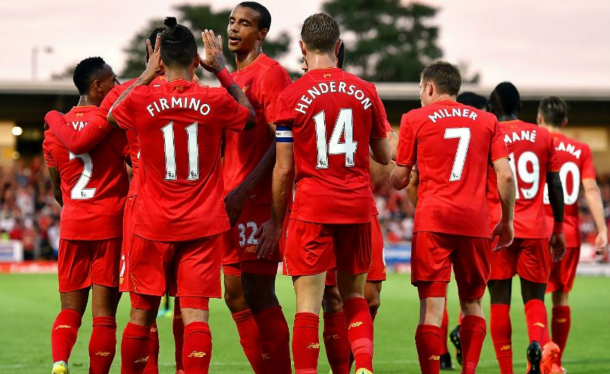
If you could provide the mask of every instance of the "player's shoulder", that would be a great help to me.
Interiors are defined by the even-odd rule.
[[[274,79],[278,76],[290,77],[287,71],[279,62],[264,54],[261,54],[255,63],[255,67],[257,72],[257,76],[262,80],[269,79]]]

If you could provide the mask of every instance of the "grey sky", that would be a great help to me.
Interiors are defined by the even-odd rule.
[[[427,0],[423,2],[440,7],[441,11],[433,22],[441,28],[440,45],[449,61],[469,63],[472,71],[481,72],[483,85],[492,86],[503,80],[510,80],[520,86],[557,87],[610,87],[610,0]],[[40,80],[49,79],[52,72],[57,72],[87,56],[102,55],[118,72],[123,65],[124,57],[122,50],[134,34],[143,27],[150,18],[172,15],[172,6],[185,3],[210,3],[210,1],[172,0],[161,1],[141,0],[107,0],[95,2],[84,2],[80,0],[22,0],[0,2],[0,21],[4,29],[0,36],[0,45],[9,48],[0,61],[0,80],[29,80],[31,76],[31,51],[33,46],[51,45],[55,50],[51,55],[40,54],[38,74]],[[273,21],[271,34],[280,30],[288,30],[293,36],[293,50],[282,62],[296,69],[298,62],[297,39],[300,26],[305,17],[320,10],[321,0],[296,1],[292,0],[261,0],[272,12]],[[215,1],[230,8],[235,2]],[[224,6],[214,5],[215,10]]]

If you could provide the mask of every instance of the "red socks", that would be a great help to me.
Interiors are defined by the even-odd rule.
[[[538,341],[543,348],[550,340],[548,329],[548,319],[545,305],[543,301],[537,299],[528,301],[525,305],[526,320],[530,344],[533,341]]]
[[[324,324],[323,337],[326,350],[326,354],[333,374],[348,374],[350,370],[350,359],[351,349],[349,341],[347,338],[347,329],[345,312],[341,311],[342,312],[328,313],[324,313]]]
[[[448,353],[447,341],[448,339],[448,325],[449,321],[446,303],[445,301],[445,306],[444,310],[442,323],[440,328],[441,330],[440,335],[441,333],[441,338],[442,342],[441,347],[441,355],[444,355]]]
[[[496,355],[500,368],[500,374],[513,374],[513,367],[512,334],[512,327],[510,317],[510,305],[504,304],[491,304],[490,321],[490,330]]]
[[[292,368],[290,354],[290,338],[288,325],[283,313],[280,305],[266,309],[254,314],[254,318],[258,327],[258,331],[264,331],[265,333],[259,335],[265,365],[268,372],[278,374],[292,374]]]
[[[372,359],[373,361],[373,324],[371,315],[368,304],[364,298],[359,297],[349,299],[344,302],[343,308],[346,316],[347,334],[354,357],[356,369],[366,369],[372,372],[373,368]]]
[[[248,309],[243,311],[231,314],[234,320],[238,331],[242,348],[255,374],[263,374],[266,372],[260,342],[258,326],[250,309]]]
[[[553,308],[552,313],[552,325],[551,323],[553,341],[558,345],[561,350],[559,354],[560,360],[562,356],[566,346],[571,324],[571,311],[569,306],[558,306]]]
[[[182,318],[181,310],[179,304],[179,299],[175,297],[174,311],[174,315],[173,319],[172,328],[174,338],[175,348],[175,356],[176,370],[184,370],[182,359],[183,348],[184,334],[184,326]]]
[[[143,373],[149,359],[150,349],[150,328],[145,326],[138,325],[128,322],[123,333],[121,348],[121,374],[139,374]]]
[[[70,309],[63,309],[57,316],[52,328],[51,338],[52,348],[52,357],[54,362],[61,361],[68,362],[72,349],[77,339],[78,331],[81,325],[82,317],[76,310]]]
[[[440,332],[441,334],[440,327],[432,325],[419,325],[417,328],[415,338],[419,361],[422,374],[438,374],[440,370],[440,355],[442,342]]]
[[[158,330],[156,322],[154,322],[150,329],[149,344],[149,359],[145,368],[144,373],[151,373],[158,374],[159,370],[158,366],[159,346],[159,339]]]
[[[89,374],[108,374],[110,370],[116,351],[116,331],[117,327],[115,318],[110,316],[93,318],[93,328],[90,340],[89,347],[90,367]]]
[[[476,316],[467,316],[463,318],[460,329],[460,339],[462,347],[463,361],[463,365],[462,374],[474,374],[476,371],[487,329],[485,320],[483,318]]]
[[[212,338],[208,323],[202,322],[192,322],[185,326],[184,331],[183,356],[182,362],[183,362],[185,373],[208,373],[212,351]]]
[[[295,374],[317,374],[317,367],[320,348],[318,329],[319,327],[319,317],[311,313],[297,313],[295,317],[292,346],[292,350],[294,358]]]

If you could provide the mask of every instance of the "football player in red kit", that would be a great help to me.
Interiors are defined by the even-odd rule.
[[[560,347],[559,360],[551,372],[564,373],[561,364],[561,359],[564,354],[571,323],[571,314],[568,298],[573,286],[580,254],[581,238],[578,203],[581,184],[598,232],[595,242],[596,249],[602,252],[607,248],[608,235],[600,189],[597,184],[592,154],[588,145],[562,134],[562,128],[568,123],[568,109],[566,103],[561,98],[554,96],[542,98],[538,110],[537,123],[551,132],[553,137],[564,195],[564,230],[566,241],[566,254],[562,260],[551,265],[551,271],[546,293],[552,293],[552,300],[553,304],[551,326],[552,340]],[[550,237],[553,224],[553,212],[550,205],[546,205],[547,233]],[[548,204],[548,196],[545,196],[545,203]]]
[[[411,169],[417,164],[420,178],[416,211],[412,255],[412,282],[418,289],[421,304],[419,325],[416,332],[416,343],[422,374],[439,373],[442,346],[440,326],[442,322],[448,284],[452,266],[455,273],[463,317],[461,328],[461,340],[463,355],[463,373],[475,373],[486,332],[486,324],[480,303],[488,281],[491,248],[487,199],[472,199],[472,196],[485,196],[490,163],[497,172],[497,181],[503,216],[492,234],[500,239],[494,251],[509,246],[513,238],[512,227],[515,185],[508,159],[508,152],[498,130],[498,124],[494,116],[454,101],[461,85],[461,78],[458,68],[440,60],[425,68],[421,76],[421,90],[422,108],[411,111],[402,117],[397,158],[397,165],[392,173],[393,186],[399,190],[408,186]]]
[[[489,110],[499,119],[502,135],[510,153],[510,163],[514,173],[517,186],[515,209],[515,242],[505,251],[493,253],[489,287],[491,299],[490,327],[493,342],[500,368],[501,374],[512,374],[512,346],[510,313],[512,278],[518,274],[520,278],[530,345],[527,351],[529,373],[539,373],[541,362],[557,356],[558,346],[550,341],[548,332],[546,308],[544,302],[545,289],[550,274],[551,260],[559,261],[565,252],[565,241],[563,233],[563,221],[564,201],[553,138],[547,129],[518,120],[521,105],[519,93],[514,85],[508,82],[504,82],[496,86],[489,99]],[[550,248],[543,201],[545,185],[548,185],[549,197],[554,217],[554,222],[550,239]],[[497,203],[492,203],[492,218],[500,215]]]
[[[68,362],[88,300],[89,292],[92,288],[93,329],[89,345],[90,367],[89,372],[105,374],[109,372],[115,354],[116,338],[116,322],[115,317],[118,300],[119,268],[122,234],[121,220],[129,183],[125,163],[128,153],[127,140],[121,131],[115,130],[88,152],[72,153],[50,131],[46,131],[43,148],[52,179],[54,191],[61,189],[61,198],[58,202],[62,205],[58,269],[59,287],[62,311],[57,317],[53,326],[52,335],[53,374],[68,374]],[[74,72],[74,82],[80,94],[79,104],[64,116],[69,131],[76,132],[86,129],[103,99],[116,84],[116,76],[110,67],[99,56],[80,61]]]
[[[274,373],[285,374],[291,372],[288,325],[275,292],[275,280],[279,263],[282,259],[282,253],[278,251],[264,258],[258,256],[255,252],[258,230],[271,215],[271,175],[275,161],[275,147],[273,119],[275,115],[277,98],[280,92],[291,83],[288,73],[280,64],[263,53],[264,42],[271,25],[271,14],[262,4],[248,1],[238,4],[231,13],[227,30],[229,42],[228,48],[235,56],[238,70],[232,73],[232,77],[241,88],[255,108],[258,122],[254,128],[240,133],[226,132],[224,160],[225,204],[232,228],[225,233],[225,252],[223,258],[225,301],[235,321],[243,350],[255,373]]]
[[[134,79],[124,83],[116,85],[103,100],[96,114],[91,116],[89,124],[80,131],[72,131],[63,116],[58,111],[51,111],[44,117],[51,131],[64,146],[77,155],[89,151],[94,147],[112,130],[106,119],[109,110],[123,92],[138,79]],[[133,174],[125,204],[123,218],[123,236],[120,271],[119,288],[121,292],[129,292],[128,285],[124,280],[128,272],[128,262],[125,255],[131,242],[134,204],[137,197],[137,189],[139,177],[138,171],[139,167],[139,147],[137,135],[134,130],[128,130],[126,134],[129,147],[132,172]],[[176,350],[176,364],[177,374],[183,373],[181,360],[182,346],[183,325],[180,319],[180,307],[176,303],[173,326]],[[158,374],[158,364],[159,342],[157,326],[155,322],[151,327],[150,342],[151,354],[146,367],[145,374]],[[154,49],[158,33],[159,35],[166,27],[157,27],[148,38],[151,44]],[[152,84],[161,84],[165,82],[165,76],[160,76],[155,78]],[[146,57],[144,61],[148,62],[149,54],[147,46],[145,46]]]
[[[108,116],[108,121],[137,132],[140,145],[140,182],[129,261],[130,265],[129,276],[132,303],[131,318],[124,331],[121,349],[123,373],[142,373],[149,353],[146,341],[149,329],[155,319],[160,300],[168,283],[172,294],[179,297],[184,325],[183,362],[185,373],[208,373],[211,355],[211,335],[208,323],[208,299],[220,297],[220,269],[222,257],[222,233],[229,228],[229,221],[222,204],[221,141],[224,130],[238,131],[255,123],[255,115],[252,106],[224,67],[220,38],[216,40],[212,32],[204,31],[203,38],[207,58],[200,61],[194,37],[189,29],[176,23],[175,18],[166,18],[166,27],[144,73],[114,104]],[[193,81],[194,71],[200,64],[214,73],[227,90],[200,86]],[[165,73],[167,82],[159,86],[148,86],[161,71]]]
[[[372,193],[370,185],[369,146],[375,160],[384,165],[390,162],[391,157],[389,144],[386,139],[385,122],[374,85],[336,68],[336,56],[341,43],[338,23],[326,14],[315,14],[306,19],[302,28],[300,45],[309,72],[280,94],[275,121],[277,128],[277,158],[273,178],[273,212],[271,220],[262,227],[263,234],[259,243],[259,254],[274,253],[280,236],[293,181],[297,186],[289,225],[283,264],[293,279],[297,301],[292,348],[296,373],[316,373],[319,353],[318,315],[323,299],[326,272],[336,267],[338,286],[344,305],[348,335],[358,374],[373,373],[373,328],[371,315],[364,294],[367,273],[371,264],[371,239]]]

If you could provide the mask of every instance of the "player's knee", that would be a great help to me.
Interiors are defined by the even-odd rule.
[[[490,300],[491,304],[505,304],[510,305],[511,301],[512,285],[512,280],[493,280],[488,282],[488,286],[490,293]]]
[[[326,287],[323,300],[323,304],[322,304],[324,312],[329,313],[333,313],[340,312],[343,308],[343,303],[340,295],[338,291],[337,287]]]

